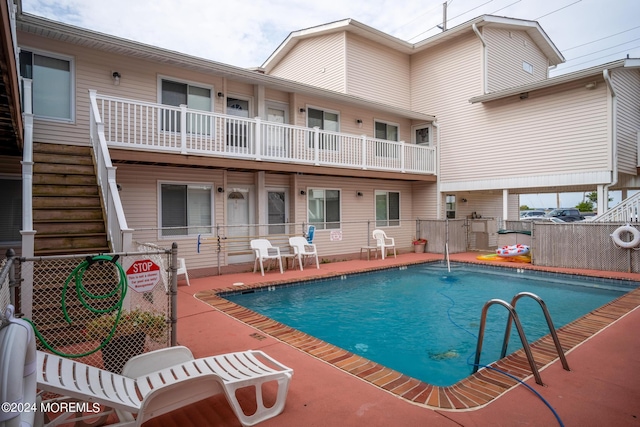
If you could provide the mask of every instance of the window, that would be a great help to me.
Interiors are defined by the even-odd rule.
[[[339,229],[341,216],[340,207],[340,190],[313,189],[308,190],[308,222],[313,225],[318,229]]]
[[[456,199],[455,195],[446,195],[446,218],[449,219],[455,219],[456,203]]]
[[[161,218],[162,236],[181,236],[211,233],[212,217],[212,185],[185,184],[161,184]]]
[[[390,141],[398,141],[398,126],[382,122],[376,121],[375,124],[375,138]],[[382,157],[395,158],[399,158],[400,154],[400,147],[396,144],[390,144],[376,141],[376,155]]]
[[[339,114],[335,112],[330,112],[312,108],[307,108],[307,123],[309,128],[317,127],[322,130],[335,132],[339,132]],[[338,150],[338,135],[328,134],[320,134],[320,143],[319,148],[326,150]],[[309,145],[310,148],[314,148],[313,138],[310,138]]]
[[[20,232],[22,228],[22,187],[20,179],[12,179],[4,178],[0,180],[0,198],[3,202],[3,213],[0,217],[0,242],[3,246],[14,245],[20,245],[22,238]]]
[[[58,57],[22,50],[19,55],[20,65],[20,76],[33,80],[32,94],[34,115],[41,118],[45,118],[72,121],[73,105],[72,62],[70,58]]]
[[[527,72],[527,73],[534,74],[533,65],[525,61],[523,61],[523,70]]]
[[[161,104],[177,107],[181,105],[186,105],[190,109],[200,110],[210,112],[212,104],[211,97],[211,89],[197,86],[186,83],[177,82],[163,79],[161,82]],[[187,132],[192,133],[197,133],[211,135],[212,121],[212,117],[189,113],[187,116]],[[167,131],[176,132],[180,132],[180,116],[178,112],[173,110],[165,110],[162,119],[162,129]]]
[[[414,135],[414,143],[418,145],[427,146],[431,146],[431,136],[432,134],[431,125],[423,125],[419,126],[413,127]]]
[[[375,193],[376,221],[376,227],[396,226],[400,225],[399,219],[400,219],[400,192],[389,192],[376,190]]]

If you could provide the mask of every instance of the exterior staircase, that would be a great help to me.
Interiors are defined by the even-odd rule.
[[[34,143],[33,154],[34,164],[33,187],[33,221],[35,230],[34,255],[42,256],[83,253],[105,253],[110,252],[99,188],[97,181],[90,147],[42,143]]]
[[[636,223],[639,221],[640,211],[640,192],[638,192],[624,200],[617,205],[598,216],[593,219],[593,222],[617,222]]]

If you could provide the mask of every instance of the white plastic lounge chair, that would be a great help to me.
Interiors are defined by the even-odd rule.
[[[383,230],[377,229],[373,231],[373,237],[376,241],[376,245],[381,251],[383,261],[386,255],[387,248],[392,248],[394,253],[394,257],[397,258],[394,238],[390,238],[386,236],[386,234]]]
[[[178,258],[178,268],[176,273],[178,276],[182,274],[184,274],[186,281],[188,286],[190,286],[189,278],[186,266],[186,263],[184,258]]]
[[[80,402],[96,402],[116,410],[120,423],[116,426],[141,426],[145,421],[223,392],[242,426],[251,426],[280,414],[283,410],[293,370],[279,363],[261,351],[247,351],[195,359],[188,348],[179,346],[166,348],[136,356],[127,362],[121,375],[41,351],[37,351],[37,385],[38,389],[67,396]],[[252,385],[256,394],[256,412],[251,415],[245,415],[236,397],[236,390]],[[265,407],[262,395],[262,384],[277,380],[278,388],[275,404],[269,408]],[[63,414],[55,419],[70,416],[75,414]]]
[[[259,262],[262,275],[264,277],[264,260],[277,260],[279,264],[281,275],[283,272],[282,261],[280,251],[280,249],[272,246],[268,239],[255,239],[250,242],[251,247],[254,251],[255,255],[254,268],[254,274],[257,268],[257,265]]]
[[[301,236],[289,237],[289,245],[293,248],[294,254],[294,266],[296,257],[297,258],[302,272],[303,266],[306,258],[311,257],[315,257],[316,265],[319,270],[319,263],[316,245],[308,242],[306,238]]]

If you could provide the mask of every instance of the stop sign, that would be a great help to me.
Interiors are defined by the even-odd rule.
[[[126,271],[127,278],[129,287],[134,290],[141,293],[150,291],[160,282],[160,267],[150,259],[136,260]]]

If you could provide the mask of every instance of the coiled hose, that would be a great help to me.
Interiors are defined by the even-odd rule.
[[[71,325],[72,321],[67,311],[66,298],[69,284],[73,281],[77,297],[83,306],[92,313],[97,314],[104,314],[117,312],[113,326],[108,335],[100,344],[97,348],[80,354],[68,354],[57,350],[50,345],[38,330],[35,324],[29,319],[24,319],[32,325],[35,335],[46,348],[53,353],[62,357],[73,358],[77,358],[90,355],[102,349],[111,339],[115,334],[122,312],[122,307],[128,286],[126,274],[124,270],[118,261],[119,255],[110,256],[108,255],[96,255],[98,256],[88,257],[77,266],[66,279],[63,288],[61,298],[61,304],[64,317],[68,324]],[[113,290],[104,294],[94,294],[88,291],[82,283],[85,273],[94,263],[112,262],[118,270],[119,276],[119,282]],[[93,307],[88,300],[102,300],[111,298],[119,293],[117,301],[109,307],[101,309]]]

